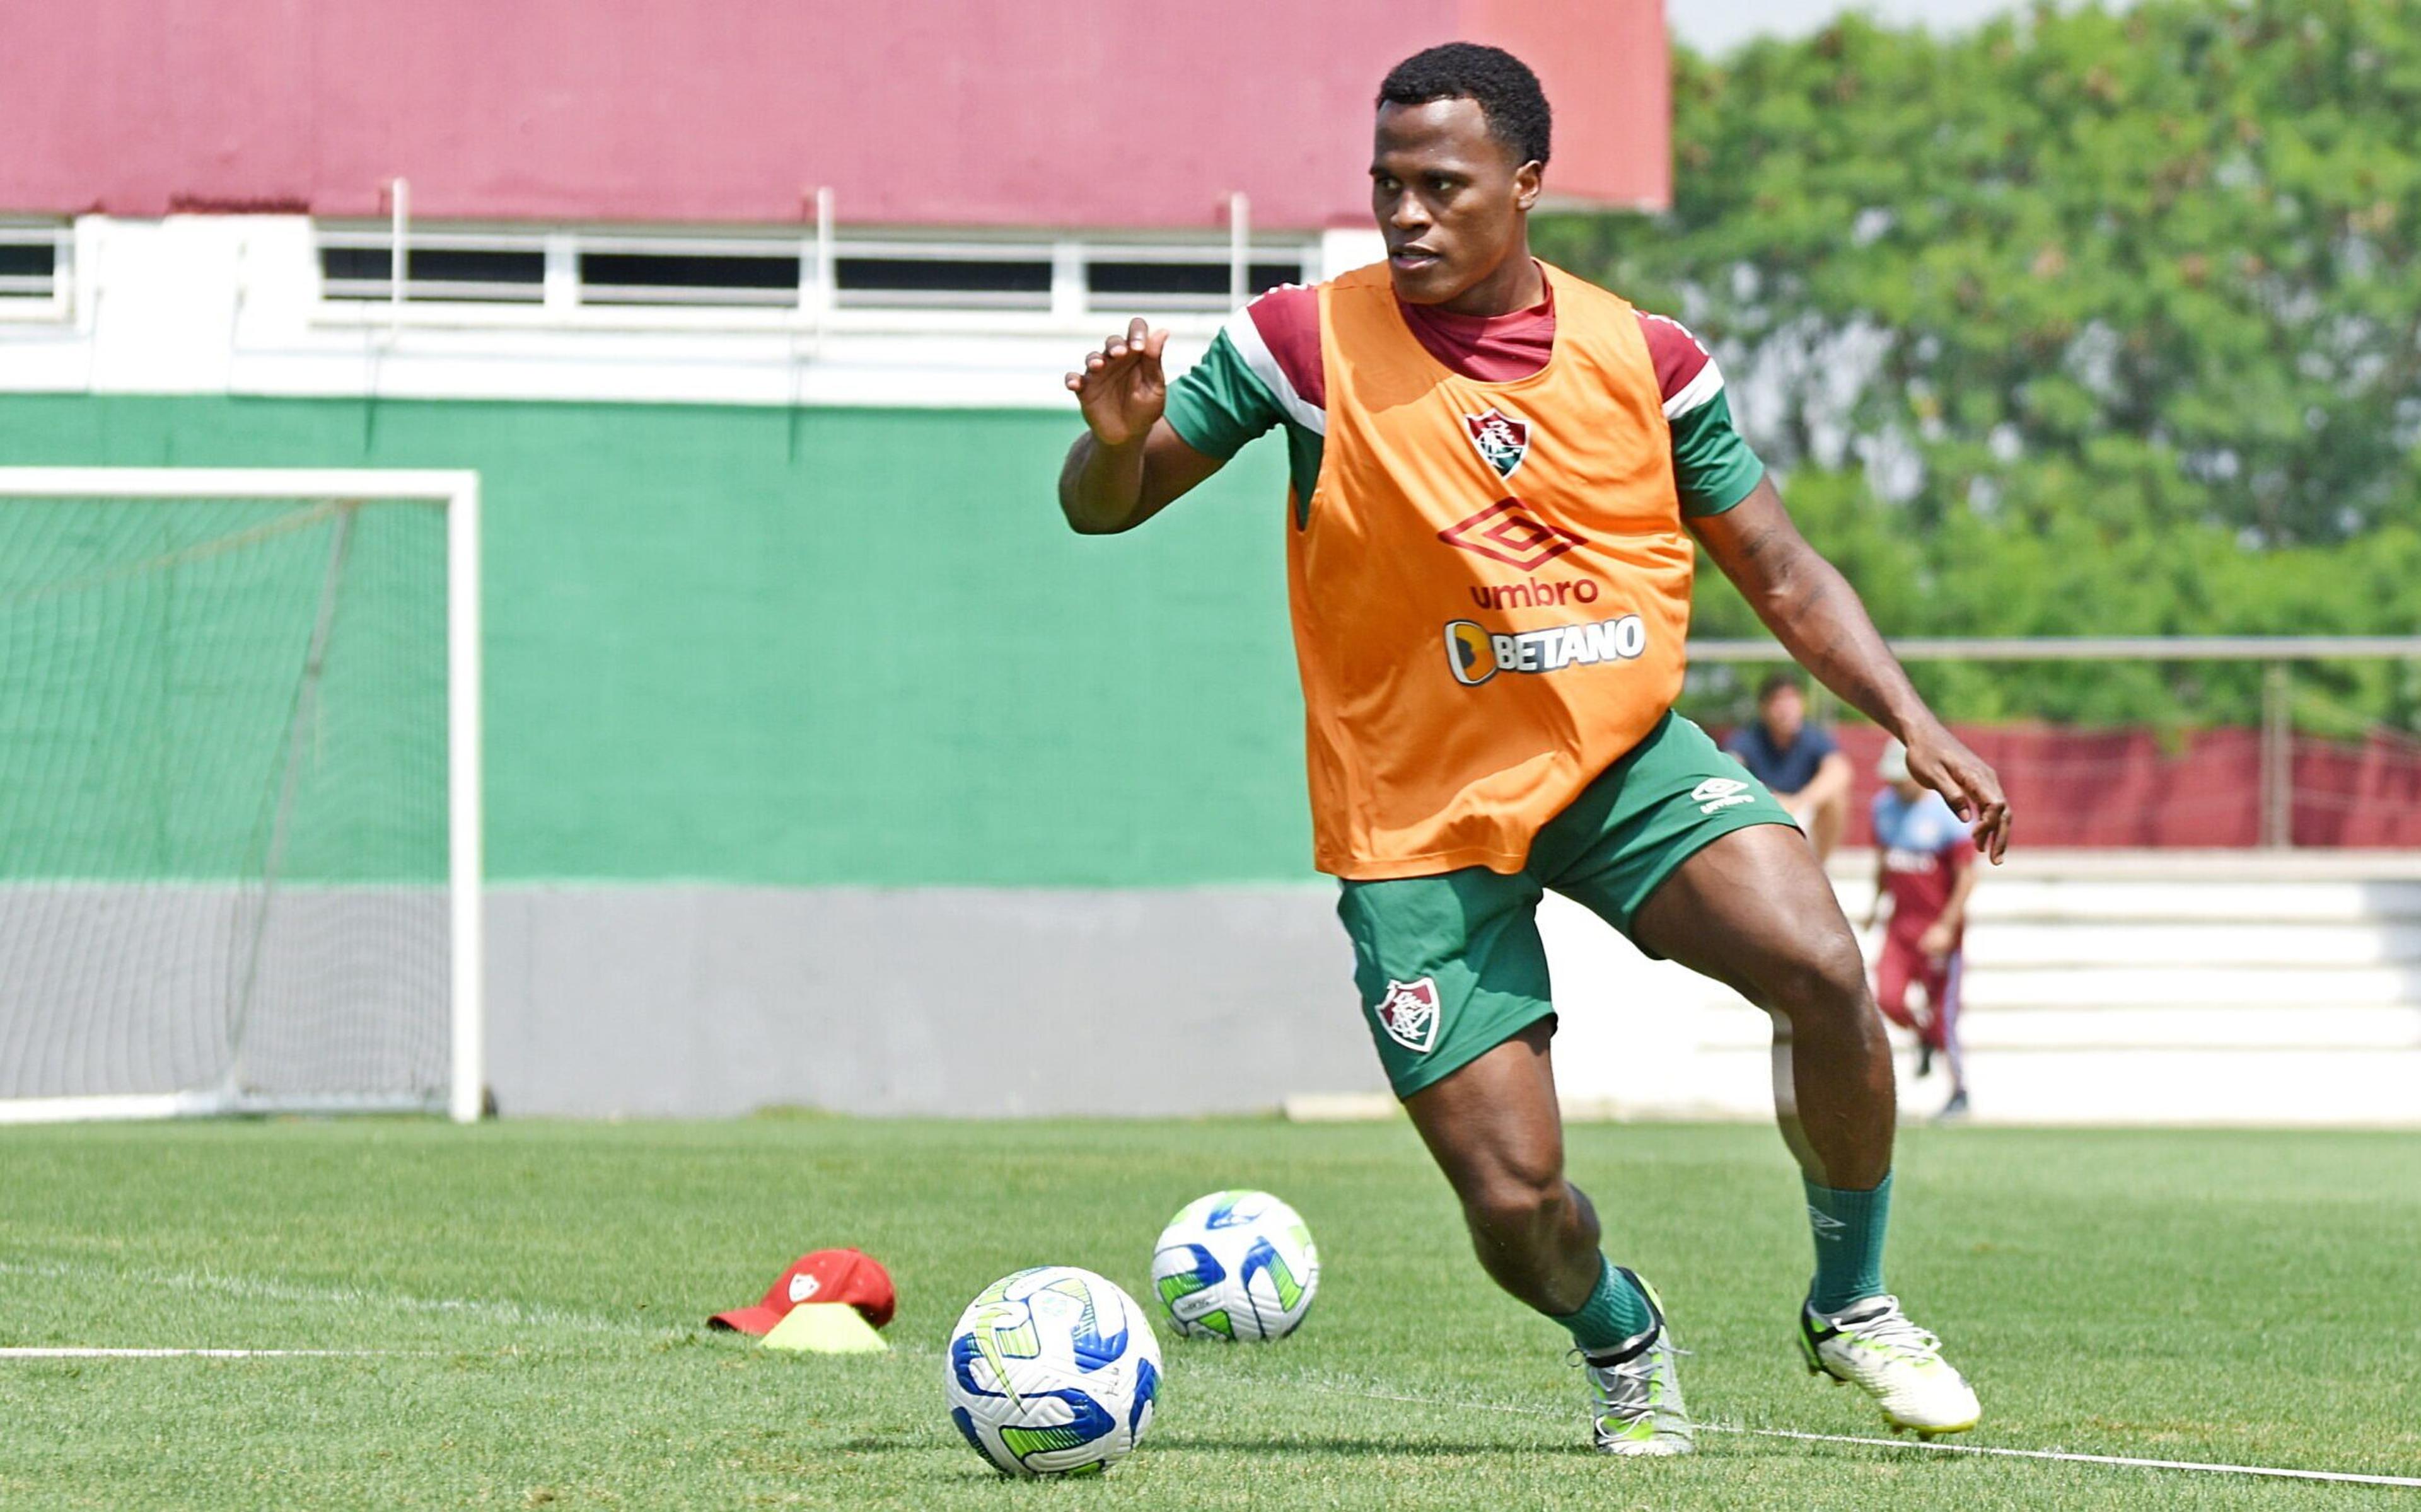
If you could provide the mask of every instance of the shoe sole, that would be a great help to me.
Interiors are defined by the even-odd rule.
[[[1669,1457],[1695,1453],[1695,1444],[1685,1443],[1632,1447],[1620,1447],[1605,1444],[1596,1445],[1597,1452],[1612,1457]]]

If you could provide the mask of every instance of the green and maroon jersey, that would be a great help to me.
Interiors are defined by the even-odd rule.
[[[1318,477],[1326,425],[1318,290],[1289,284],[1267,291],[1229,319],[1202,361],[1172,383],[1165,414],[1179,436],[1197,451],[1223,460],[1273,427],[1285,427],[1296,498],[1308,502]],[[1765,468],[1733,426],[1720,370],[1710,353],[1679,321],[1642,312],[1637,317],[1656,370],[1670,432],[1675,482],[1685,514],[1701,517],[1721,513],[1743,499],[1762,476]],[[1554,346],[1554,316],[1552,292],[1538,306],[1501,317],[1460,316],[1431,307],[1397,304],[1414,337],[1441,363],[1471,379],[1500,383],[1526,377],[1545,366]]]

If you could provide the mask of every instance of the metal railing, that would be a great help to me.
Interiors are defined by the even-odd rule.
[[[2293,666],[2300,662],[2421,660],[2421,636],[2258,636],[1943,638],[1913,637],[1889,643],[1901,662],[2230,662],[2261,663],[2259,775],[2261,844],[2281,850],[2293,844]],[[1694,662],[1739,663],[1790,662],[1793,657],[1776,642],[1752,640],[1692,640],[1688,654]]]

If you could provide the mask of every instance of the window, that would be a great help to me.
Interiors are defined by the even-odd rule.
[[[936,236],[845,232],[820,243],[812,227],[780,233],[500,229],[486,231],[452,226],[407,229],[404,304],[446,305],[449,320],[476,320],[479,305],[535,305],[531,315],[495,319],[574,326],[619,320],[690,328],[758,328],[776,320],[879,321],[885,312],[924,327],[961,314],[990,321],[1027,318],[1060,324],[1135,312],[1223,314],[1234,302],[1236,252],[1223,236],[1193,241],[1088,240],[1019,234]],[[334,306],[392,303],[393,228],[370,222],[316,227],[322,299]],[[1307,238],[1257,242],[1242,271],[1247,296],[1280,283],[1302,281],[1316,261],[1316,242]]]
[[[1114,251],[1106,250],[1086,266],[1087,290],[1093,304],[1145,309],[1226,309],[1231,303],[1231,270],[1227,262],[1118,260]],[[1303,259],[1289,261],[1253,261],[1246,270],[1245,295],[1246,299],[1279,285],[1301,282],[1304,278]]]
[[[842,306],[1002,308],[1050,309],[1052,301],[1053,262],[1049,247],[1026,256],[963,255],[955,247],[937,257],[939,249],[905,245],[867,249],[882,255],[840,255],[835,258],[835,304]]]
[[[405,298],[455,303],[540,304],[544,297],[546,259],[542,242],[525,237],[489,242],[458,234],[408,237],[405,257]],[[323,233],[319,253],[325,297],[332,300],[382,301],[391,300],[392,246],[385,232]]]
[[[796,305],[800,300],[804,255],[795,242],[785,248],[664,242],[653,244],[644,239],[582,239],[577,255],[579,298],[583,304],[688,305]]]
[[[64,314],[71,230],[65,225],[54,223],[15,224],[0,223],[0,313],[22,318],[45,318]]]

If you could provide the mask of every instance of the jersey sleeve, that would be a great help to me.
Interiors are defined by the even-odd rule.
[[[1656,370],[1670,433],[1676,486],[1686,516],[1705,517],[1722,513],[1741,502],[1764,475],[1764,465],[1734,427],[1722,374],[1712,355],[1679,320],[1642,312],[1638,318]]]
[[[1320,366],[1318,290],[1304,286],[1282,285],[1260,295],[1227,320],[1201,363],[1172,383],[1165,414],[1180,437],[1195,449],[1224,461],[1253,438],[1282,423],[1314,437],[1324,435],[1324,383]]]
[[[1229,333],[1224,329],[1214,339],[1203,359],[1176,380],[1169,387],[1164,416],[1180,438],[1195,450],[1222,461],[1232,458],[1243,445],[1278,424],[1284,417],[1275,398],[1238,351]]]

